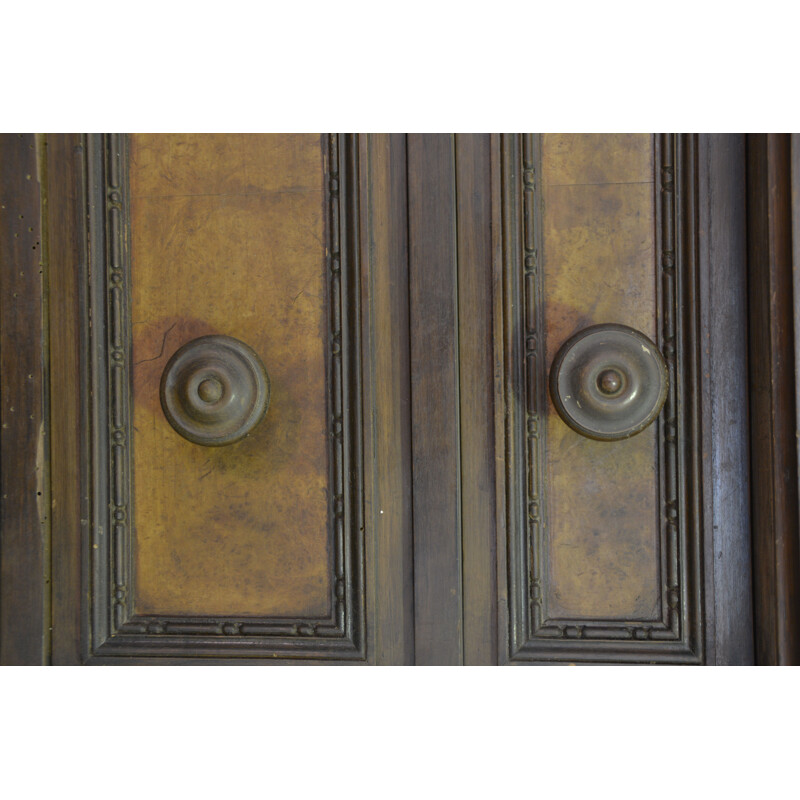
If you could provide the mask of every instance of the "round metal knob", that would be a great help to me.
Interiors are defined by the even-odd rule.
[[[554,359],[550,373],[551,397],[560,416],[567,425],[585,436],[600,440],[619,440],[635,435],[652,423],[663,407],[668,390],[668,371],[663,358],[654,343],[642,333],[627,326],[616,324],[603,324],[584,329],[564,343]]]
[[[260,358],[249,346],[234,338],[222,335],[213,335],[198,338],[182,346],[168,362],[162,375],[160,392],[162,409],[168,421],[177,432],[188,440],[201,445],[219,446],[233,443],[245,437],[264,417],[269,406],[270,388],[269,377]]]

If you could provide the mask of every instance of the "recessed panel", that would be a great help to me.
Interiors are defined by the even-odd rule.
[[[624,324],[656,339],[655,211],[654,206],[654,151],[652,135],[560,135],[542,135],[540,145],[541,239],[540,265],[548,368],[560,346],[583,328],[602,323]],[[657,425],[623,441],[596,441],[569,428],[556,412],[549,394],[546,423],[547,515],[547,608],[550,618],[654,620],[659,615]]]
[[[132,467],[134,494],[135,612],[139,614],[318,617],[330,614],[331,578],[328,509],[328,443],[326,385],[327,310],[326,301],[326,138],[314,135],[135,135],[129,138],[131,305],[133,405]],[[208,334],[231,336],[251,347],[262,360],[270,379],[270,404],[265,418],[244,440],[219,447],[199,445],[182,437],[166,420],[159,398],[159,382],[169,359],[182,345]]]
[[[694,246],[696,231],[691,140],[672,135],[527,135],[502,137],[504,328],[505,463],[509,609],[509,658],[537,662],[698,662],[699,518],[693,507],[699,444],[694,388],[697,333],[691,300],[695,277]],[[564,348],[592,335],[591,345],[580,358],[563,359]],[[624,425],[628,406],[640,414],[639,396],[649,409]],[[657,366],[653,374],[635,370],[650,359]],[[618,423],[626,439],[604,435]],[[626,349],[633,342],[647,351],[647,358]],[[554,361],[559,369],[559,380],[550,380]],[[558,393],[558,408],[550,397],[554,385]],[[628,331],[624,341],[608,332]]]

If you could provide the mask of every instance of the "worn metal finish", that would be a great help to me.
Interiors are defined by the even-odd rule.
[[[270,387],[268,374],[258,354],[246,344],[232,337],[221,335],[199,337],[183,346],[171,358],[163,372],[160,390],[162,408],[167,419],[175,430],[185,438],[197,444],[209,446],[224,446],[243,439],[262,421],[269,407]]]
[[[554,406],[565,423],[574,430],[590,438],[606,441],[628,438],[640,432],[653,422],[663,407],[668,390],[668,374],[666,365],[657,347],[647,336],[627,326],[615,324],[601,324],[584,329],[564,343],[555,358],[550,373],[550,389]]]

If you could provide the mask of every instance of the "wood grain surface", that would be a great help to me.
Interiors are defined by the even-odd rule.
[[[0,395],[0,519],[0,664],[19,665],[40,664],[49,659],[49,612],[50,608],[49,543],[48,429],[46,425],[45,326],[43,280],[46,263],[40,188],[45,178],[41,173],[35,134],[0,134],[0,374],[3,380]]]
[[[50,258],[48,287],[50,299],[50,403],[52,500],[52,664],[71,665],[81,663],[83,642],[88,627],[84,604],[89,593],[84,581],[88,573],[87,542],[89,537],[90,495],[88,484],[89,460],[89,412],[83,377],[86,369],[85,333],[87,309],[81,285],[82,270],[87,258],[85,243],[86,198],[82,186],[86,163],[84,143],[79,133],[47,136],[47,218]]]
[[[324,141],[317,135],[136,135],[130,137],[131,228],[136,562],[136,612],[160,614],[311,616],[328,614],[330,599],[326,382],[326,217]],[[185,441],[166,422],[159,403],[159,381],[167,360],[183,343],[212,332],[240,338],[261,356],[271,379],[271,403],[266,419],[249,437],[235,444],[216,449]]]
[[[706,650],[708,663],[742,665],[754,662],[752,567],[751,551],[747,331],[747,297],[746,162],[744,134],[707,134],[699,136],[699,229],[705,232],[699,247],[700,273],[699,301],[702,312],[704,345],[701,352],[704,470],[704,528],[706,584]]]
[[[370,379],[365,380],[365,452],[371,454],[365,472],[368,577],[367,581],[370,649],[377,664],[405,665],[414,664],[414,562],[411,493],[411,415],[410,386],[407,185],[406,134],[359,135],[361,216],[360,222],[364,344]]]
[[[800,664],[800,542],[798,538],[798,479],[795,408],[796,376],[794,370],[793,292],[791,210],[791,139],[789,134],[755,134],[748,136],[748,278],[750,329],[750,401],[754,602],[756,633],[756,664]]]
[[[545,135],[541,137],[543,303],[546,329],[546,359],[548,366],[563,342],[583,328],[600,323],[624,323],[655,339],[656,284],[654,242],[654,167],[653,138],[649,135]],[[601,443],[584,437],[568,428],[557,414],[548,395],[546,437],[549,588],[548,607],[554,617],[652,620],[659,616],[659,588],[656,425],[628,440]]]
[[[456,208],[453,135],[421,134],[408,136],[410,255],[409,259],[411,344],[410,349],[412,422],[415,616],[415,642],[416,664],[449,665],[462,663],[463,653],[459,423]]]
[[[497,232],[492,217],[492,140],[490,134],[456,134],[455,142],[458,266],[458,313],[460,445],[463,599],[464,663],[468,665],[486,665],[497,663],[497,594],[494,472],[496,467],[494,440],[494,386],[492,326],[493,302],[493,236]]]
[[[0,136],[0,484],[0,664],[309,663],[441,664],[651,662],[792,664],[800,661],[800,557],[796,431],[796,331],[792,324],[792,247],[797,251],[798,140],[785,135],[561,135],[401,134],[340,137],[349,155],[333,175],[327,138],[314,135],[132,135],[129,139],[133,451],[133,609],[145,618],[142,633],[115,632],[94,651],[98,620],[114,616],[114,597],[98,606],[98,566],[114,567],[93,549],[115,511],[97,490],[112,473],[97,444],[103,389],[92,337],[109,335],[101,312],[109,254],[101,244],[108,190],[92,135]],[[679,345],[675,473],[664,469],[662,421],[627,442],[595,442],[566,428],[547,398],[540,460],[528,459],[531,408],[519,399],[538,393],[556,351],[574,332],[602,322],[620,322]],[[158,402],[161,371],[180,345],[208,332],[236,336],[259,352],[273,381],[267,420],[247,439],[222,449],[190,444],[169,427]],[[364,588],[353,594],[354,646],[320,635],[317,650],[302,622],[336,614],[349,581]],[[678,555],[659,536],[659,493],[674,474],[681,537]],[[347,457],[339,489],[329,417],[332,396],[342,396]],[[535,606],[541,588],[551,625],[537,638],[518,621]],[[209,634],[157,632],[166,617],[202,617]],[[343,497],[355,536],[334,548],[331,518]],[[352,367],[333,379],[330,326],[345,319],[340,352]],[[265,620],[287,628],[283,650],[245,632]],[[689,611],[672,630],[647,632],[668,603]],[[334,254],[342,259],[343,305],[328,307]],[[684,569],[678,600],[664,588],[673,560]],[[585,635],[601,619],[618,639]],[[663,280],[678,275],[673,316]],[[675,240],[661,232],[665,214],[675,212]],[[347,207],[341,231],[331,229],[337,203]],[[353,577],[331,581],[346,554]],[[531,332],[537,348],[535,379],[528,372]],[[664,267],[665,246],[677,253],[676,268]],[[523,538],[531,517],[542,533]],[[664,141],[680,151],[664,159]],[[533,481],[542,495],[525,494]]]

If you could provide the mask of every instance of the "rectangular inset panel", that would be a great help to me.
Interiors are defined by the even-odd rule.
[[[330,613],[328,498],[326,371],[326,236],[325,137],[314,135],[135,135],[130,136],[131,269],[133,354],[133,459],[135,518],[136,613],[320,617]],[[263,360],[270,378],[271,400],[265,420],[245,440],[221,447],[201,446],[178,435],[167,422],[159,402],[159,382],[170,357],[185,343],[208,334],[225,334],[250,345]]]
[[[694,283],[695,258],[694,153],[691,138],[642,135],[525,135],[503,137],[501,166],[503,237],[506,496],[510,659],[528,661],[602,661],[696,662],[701,658],[699,529],[701,524],[696,486],[699,451]],[[572,430],[559,418],[548,392],[549,370],[561,345],[580,330],[601,323],[619,323],[639,330],[655,342],[667,363],[669,386],[666,403],[656,423],[630,439],[613,442],[595,441]]]
[[[357,150],[353,136],[89,136],[86,143],[91,270],[87,277],[92,325],[85,333],[90,350],[93,425],[92,630],[90,655],[363,658],[363,492],[362,488],[358,263],[353,231],[357,212]],[[217,448],[195,444],[180,437],[163,416],[159,397],[159,382],[169,358],[182,345],[206,334],[223,334],[242,340],[260,355],[271,378],[271,400],[266,419],[244,440]]]
[[[545,360],[549,366],[562,344],[585,327],[601,323],[621,323],[637,329],[652,339],[656,336],[656,301],[653,137],[649,135],[541,135],[541,231],[539,253],[545,333]],[[627,440],[608,443],[587,438],[563,424],[548,396],[546,420],[547,528],[545,551],[549,574],[543,599],[548,619],[583,619],[656,620],[661,613],[658,571],[658,490],[656,430],[654,426]]]

